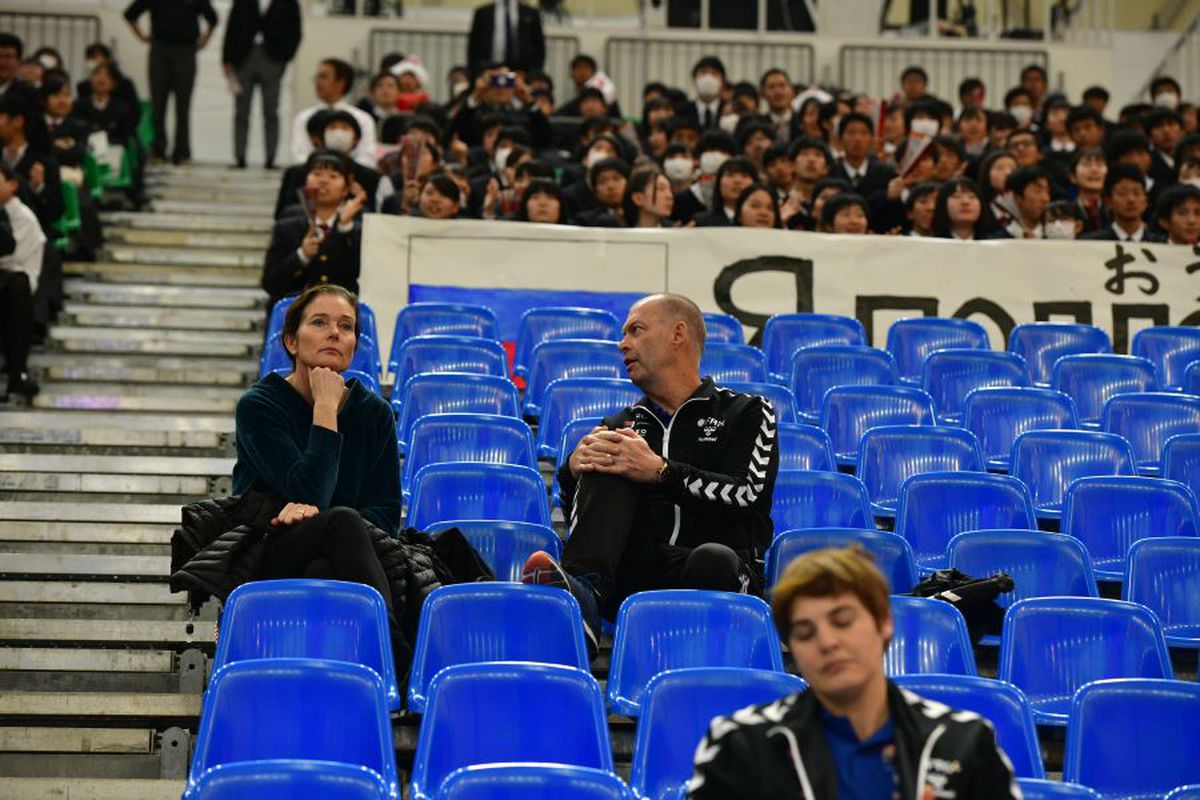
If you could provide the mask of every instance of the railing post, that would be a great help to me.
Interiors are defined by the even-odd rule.
[[[700,25],[701,30],[710,30],[710,0],[701,0],[700,7],[700,12],[701,16]]]

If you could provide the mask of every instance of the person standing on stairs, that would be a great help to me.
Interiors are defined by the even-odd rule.
[[[39,392],[39,386],[29,377],[27,362],[34,335],[34,295],[41,269],[46,238],[33,211],[18,198],[20,179],[15,169],[0,163],[0,333],[7,376],[7,388],[0,401],[7,401],[10,395],[16,394],[31,398]]]

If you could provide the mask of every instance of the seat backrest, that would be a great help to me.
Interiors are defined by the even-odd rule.
[[[561,554],[561,540],[549,525],[499,520],[447,520],[429,525],[426,529],[431,534],[440,533],[450,528],[458,528],[471,545],[492,570],[498,581],[521,581],[523,564],[536,550],[544,550],[557,560]]]
[[[1200,783],[1195,783],[1178,787],[1174,789],[1165,796],[1164,800],[1200,800]]]
[[[693,755],[715,717],[728,716],[741,709],[775,702],[806,688],[806,683],[798,676],[780,672],[722,667],[708,667],[671,670],[655,676],[647,685],[635,740],[630,785],[637,796],[649,800],[674,800],[679,797],[692,773]]]
[[[856,463],[860,442],[865,432],[871,428],[886,425],[934,425],[934,411],[932,399],[925,391],[913,387],[891,386],[843,386],[829,389],[823,399],[819,425],[829,433],[835,455],[842,464]]]
[[[1010,473],[1024,482],[1029,488],[1038,516],[1052,518],[1059,516],[1068,485],[1077,478],[1104,475],[1136,475],[1131,447],[1123,438],[1112,434],[1087,431],[1061,430],[1035,430],[1020,434],[1014,443],[1010,463]]]
[[[765,569],[766,585],[772,588],[792,560],[810,550],[831,547],[843,548],[855,544],[861,544],[871,554],[880,570],[887,579],[892,593],[907,593],[917,583],[917,569],[910,546],[903,538],[894,533],[872,529],[838,528],[815,528],[779,531],[767,552]]]
[[[1154,391],[1160,386],[1156,368],[1149,360],[1133,356],[1098,354],[1065,356],[1057,360],[1052,369],[1051,388],[1069,395],[1074,400],[1080,422],[1099,424],[1105,402],[1113,396],[1123,393]]]
[[[898,381],[898,373],[894,358],[886,351],[861,345],[827,345],[804,348],[795,352],[792,359],[789,384],[795,396],[800,414],[806,418],[818,419],[826,390],[839,386],[860,385],[895,385]]]
[[[989,529],[1036,529],[1037,523],[1028,489],[1018,480],[1010,476],[976,472],[957,471],[953,472],[933,472],[914,475],[902,483],[895,530],[911,545],[919,565],[934,569],[944,568],[948,544],[954,536],[965,531]]]
[[[457,664],[497,661],[519,661],[560,664],[588,670],[588,659],[579,604],[571,594],[555,588],[503,582],[487,582],[440,586],[425,599],[421,612],[408,686],[408,709],[415,713],[423,713],[429,682],[441,669]]]
[[[981,452],[989,468],[1007,469],[1015,438],[1026,431],[1044,429],[1074,429],[1080,426],[1072,399],[1064,393],[1042,388],[1021,387],[979,389],[968,393],[965,403],[962,424],[979,438]]]
[[[386,686],[390,709],[399,709],[400,697],[389,635],[386,604],[377,590],[363,584],[332,580],[285,579],[246,582],[229,594],[222,610],[218,643],[213,663],[213,672],[232,662],[279,658],[315,658],[361,664],[378,673]]]
[[[963,675],[911,674],[894,677],[895,683],[902,689],[907,690],[931,703],[941,704],[959,711],[973,712],[990,721],[996,733],[996,742],[1010,759],[1015,776],[1030,778],[1044,778],[1045,774],[1036,728],[1027,698],[1014,686],[992,679]]]
[[[701,360],[700,369],[702,376],[710,376],[720,385],[728,381],[763,382],[767,381],[767,373],[765,357],[762,351],[757,348],[742,344],[716,342],[706,343]]]
[[[464,336],[434,335],[423,335],[409,338],[399,346],[396,358],[391,361],[389,368],[394,376],[394,388],[402,390],[409,378],[421,373],[452,372],[507,377],[508,371],[507,355],[501,345],[493,340]]]
[[[1200,394],[1200,361],[1194,361],[1185,368],[1182,390],[1185,394],[1196,395]]]
[[[557,506],[561,506],[558,472],[569,459],[582,438],[590,431],[601,424],[602,420],[598,417],[593,417],[573,420],[564,427],[560,440],[551,489],[552,504]]]
[[[425,531],[432,524],[443,521],[465,519],[484,520],[488,519],[535,523],[548,526],[550,522],[548,498],[544,481],[538,471],[527,467],[505,464],[453,462],[429,465],[421,469],[414,478],[407,525]]]
[[[538,427],[537,445],[539,457],[556,459],[564,430],[568,423],[581,418],[606,417],[634,404],[642,397],[642,392],[630,380],[611,378],[565,378],[552,381],[543,395],[541,416]]]
[[[1168,439],[1174,435],[1200,433],[1200,397],[1165,392],[1123,394],[1110,398],[1105,404],[1102,414],[1101,425],[1103,430],[1123,436],[1133,447],[1136,462],[1140,468],[1155,470],[1160,466],[1163,447]]]
[[[1124,573],[1126,553],[1134,542],[1150,536],[1196,536],[1200,523],[1196,497],[1186,486],[1166,479],[1135,476],[1081,478],[1070,484],[1065,497],[1061,529],[1081,541],[1088,550],[1094,567],[1103,579],[1120,580]]]
[[[865,345],[865,334],[861,323],[852,318],[833,315],[802,313],[775,314],[768,320],[763,330],[763,349],[767,359],[768,368],[774,380],[785,384],[789,381],[793,354],[800,348],[834,344],[851,345]]]
[[[470,336],[493,340],[497,338],[498,325],[495,313],[490,308],[480,305],[434,302],[409,303],[397,314],[395,330],[393,337],[393,353],[397,352],[397,348],[411,337],[426,335],[445,335]]]
[[[779,453],[779,469],[835,470],[836,466],[828,434],[822,429],[814,425],[783,423],[777,425],[777,438]]]
[[[950,318],[920,317],[896,320],[888,329],[886,348],[895,358],[901,379],[914,384],[920,381],[925,358],[935,350],[953,348],[989,350],[989,342],[986,330],[979,324],[968,320]]]
[[[863,528],[875,526],[870,507],[866,488],[859,479],[852,475],[830,471],[794,470],[780,469],[777,473],[772,502],[771,515],[776,533],[794,529],[833,527]]]
[[[1095,326],[1077,323],[1039,322],[1018,325],[1009,333],[1008,350],[1025,358],[1030,383],[1046,386],[1050,381],[1053,366],[1058,358],[1069,355],[1096,353],[1103,354],[1112,352],[1111,340],[1104,330]]]
[[[1200,489],[1200,434],[1181,434],[1169,438],[1164,445],[1161,473],[1161,477],[1183,483],[1196,492]]]
[[[968,430],[955,427],[920,425],[886,425],[869,429],[864,433],[860,442],[857,463],[857,474],[867,488],[868,494],[877,513],[881,510],[896,511],[904,482],[915,475],[927,472],[960,471],[982,471],[984,467],[977,440]]]
[[[1016,601],[1032,597],[1063,596],[1099,597],[1096,580],[1086,548],[1075,538],[1065,534],[1016,529],[1008,530],[973,530],[960,533],[951,539],[946,549],[948,565],[969,575],[982,578],[1002,571],[1014,579],[1014,590],[999,595],[995,601],[1005,609]]]
[[[1189,364],[1200,359],[1200,328],[1189,326],[1152,326],[1141,330],[1134,336],[1131,347],[1132,355],[1147,358],[1156,366],[1162,387],[1178,389],[1182,387],[1185,369]]]
[[[999,678],[1017,685],[1029,697],[1039,723],[1064,724],[1075,691],[1090,681],[1118,677],[1173,677],[1172,668],[1160,623],[1147,607],[1124,601],[1089,597],[1026,598],[1010,606],[1005,615],[1000,649]]]
[[[187,797],[191,800],[260,800],[265,797],[311,797],[326,800],[389,800],[388,786],[378,773],[363,766],[324,761],[278,759],[217,765],[207,770],[198,778]]]
[[[439,413],[459,413],[490,414],[514,417],[520,416],[516,387],[504,377],[455,373],[431,373],[415,375],[407,381],[402,391],[403,398],[397,424],[397,439],[406,446],[411,436],[411,430],[416,420],[425,415]]]
[[[294,365],[283,344],[281,334],[275,334],[266,340],[260,361],[259,379],[275,371],[284,370],[289,374],[293,369]]]
[[[525,394],[525,411],[531,416],[539,416],[545,391],[551,382],[563,378],[593,377],[623,379],[627,377],[621,354],[615,342],[590,339],[552,339],[540,343],[533,348]]]
[[[458,768],[443,781],[437,800],[557,800],[568,797],[574,800],[633,800],[633,796],[620,778],[609,772],[592,768],[554,764],[482,764]]]
[[[731,391],[761,396],[770,401],[779,423],[795,423],[797,420],[796,401],[790,390],[784,386],[776,383],[762,382],[726,381],[720,385]]]
[[[893,595],[890,599],[894,629],[894,635],[885,652],[885,670],[889,676],[919,673],[938,673],[968,675],[977,675],[977,669],[965,618],[957,608],[947,602],[930,598]]]
[[[413,424],[404,462],[403,486],[410,487],[416,474],[421,468],[430,464],[458,461],[512,464],[537,469],[537,463],[533,435],[529,427],[523,420],[513,417],[488,414],[430,414],[419,418]]]
[[[611,772],[613,764],[602,693],[596,680],[585,670],[559,665],[495,662],[452,666],[440,671],[431,682],[415,753],[412,774],[412,797],[416,800],[432,800],[445,778],[459,767],[489,763],[536,762],[591,767]]]
[[[207,769],[215,765],[269,759],[295,759],[328,761],[365,766],[381,775],[390,788],[399,788],[384,682],[375,671],[359,664],[316,659],[289,658],[231,662],[213,674],[205,692],[204,705],[189,772],[193,782]]]
[[[728,342],[738,344],[744,343],[744,333],[741,323],[733,315],[711,312],[704,312],[703,316],[706,332],[706,342]]]
[[[933,398],[937,419],[955,422],[961,420],[968,394],[977,389],[1000,387],[1020,387],[1026,385],[1028,379],[1024,359],[1014,354],[974,349],[944,349],[932,352],[925,359],[922,374],[922,387]]]
[[[1106,798],[1133,798],[1162,797],[1175,788],[1200,782],[1200,736],[1194,735],[1196,722],[1200,715],[1200,686],[1193,682],[1135,679],[1096,681],[1080,688],[1071,705],[1064,762],[1064,779],[1089,786]]]
[[[1189,536],[1185,537],[1158,537],[1141,539],[1130,546],[1126,561],[1124,597],[1133,602],[1143,604],[1152,610],[1160,620],[1168,640],[1174,636],[1185,637],[1194,640],[1200,639],[1200,538]]]
[[[577,307],[541,307],[530,309],[524,313],[519,323],[514,356],[514,373],[525,378],[531,365],[532,352],[538,343],[553,339],[590,339],[615,341],[621,339],[621,323],[611,312],[598,309]]]
[[[1101,800],[1100,795],[1090,788],[1077,784],[1054,780],[1019,778],[1018,783],[1025,800]]]
[[[623,602],[618,614],[608,680],[608,699],[610,708],[614,713],[638,717],[645,688],[652,677],[667,670],[691,667],[741,667],[783,672],[780,640],[766,603],[755,596],[700,590],[659,590],[634,593]]]
[[[342,372],[343,379],[347,382],[352,379],[358,380],[368,391],[376,394],[380,394],[380,387],[377,378],[371,373],[361,371],[361,370],[348,368]]]

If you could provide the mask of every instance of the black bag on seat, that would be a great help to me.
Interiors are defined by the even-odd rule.
[[[933,572],[914,587],[910,596],[929,597],[945,601],[957,607],[966,620],[972,644],[978,644],[985,634],[1000,635],[1005,611],[996,602],[997,595],[1013,590],[1014,582],[1010,575],[1000,572],[989,578],[977,579],[956,569],[951,568]]]

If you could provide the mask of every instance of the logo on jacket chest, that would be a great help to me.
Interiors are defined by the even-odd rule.
[[[725,425],[725,420],[714,418],[716,417],[703,417],[696,421],[702,435],[697,440],[698,442],[713,443],[717,442],[718,438],[717,434],[722,431]]]

